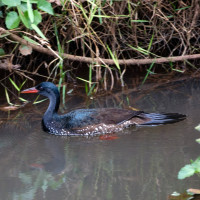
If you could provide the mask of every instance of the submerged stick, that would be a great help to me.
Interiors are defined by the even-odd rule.
[[[178,56],[170,57],[165,57],[149,59],[150,58],[142,59],[119,59],[118,61],[119,65],[142,65],[154,63],[159,63],[174,62],[187,60],[198,59],[200,58],[200,54],[195,54],[191,55]],[[30,46],[35,50],[42,53],[47,54],[54,57],[58,57],[55,54],[60,55],[59,52],[55,51],[54,52],[47,48],[42,47],[44,46],[34,44],[29,42],[24,39],[21,38],[15,34],[12,33],[0,27],[0,36],[1,34],[1,33],[8,34],[10,34],[8,36],[14,40],[19,42],[20,43],[25,45]],[[111,65],[115,65],[115,62],[111,59],[98,58],[94,58],[82,56],[77,56],[65,53],[61,54],[62,58],[74,61],[84,62],[87,63],[98,62],[107,64]]]

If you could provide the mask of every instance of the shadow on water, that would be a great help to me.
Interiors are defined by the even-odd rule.
[[[2,112],[1,113],[0,141],[0,168],[1,172],[0,179],[0,189],[1,199],[46,199],[50,200],[57,199],[78,199],[82,200],[87,199],[103,200],[108,199],[135,199],[160,200],[167,199],[170,194],[175,191],[182,192],[189,188],[199,188],[200,179],[195,176],[181,181],[177,179],[177,174],[180,168],[194,159],[199,156],[199,146],[194,140],[199,137],[199,133],[193,129],[200,121],[199,108],[200,110],[200,81],[198,80],[179,82],[172,85],[168,85],[152,90],[136,92],[131,90],[126,90],[122,92],[116,92],[106,97],[95,99],[87,104],[87,107],[128,107],[128,103],[132,106],[150,112],[177,112],[185,114],[189,117],[186,120],[175,124],[155,127],[131,128],[117,134],[120,139],[112,140],[101,140],[97,137],[92,138],[72,137],[58,137],[50,135],[42,131],[40,123],[43,113],[48,105],[48,101],[35,106],[30,104],[19,111],[14,111],[9,114]],[[85,107],[86,103],[76,96],[71,96],[67,101],[65,112],[78,107]],[[59,110],[64,111],[64,106]]]

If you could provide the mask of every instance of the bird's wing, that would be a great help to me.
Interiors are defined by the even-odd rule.
[[[80,128],[92,125],[103,124],[110,125],[108,124],[113,124],[113,125],[122,123],[135,117],[136,118],[142,118],[142,111],[136,111],[125,109],[110,108],[106,108],[104,109],[81,109],[73,111],[67,114],[67,116],[65,116],[68,121],[67,126],[70,126],[65,128]]]

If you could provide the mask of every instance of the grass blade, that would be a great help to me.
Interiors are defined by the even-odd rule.
[[[89,86],[91,89],[92,77],[92,65],[90,65],[89,68]]]
[[[39,43],[33,40],[26,36],[23,36],[24,39],[31,43],[37,45],[41,45]]]
[[[147,20],[130,20],[133,22],[140,23],[145,23],[150,21]]]
[[[20,100],[24,102],[27,102],[27,100],[21,97],[19,97]]]
[[[149,69],[148,69],[144,79],[143,78],[142,85],[143,85],[151,72],[151,70],[153,67],[155,62],[154,62],[150,65]]]
[[[26,83],[27,79],[20,85],[19,89],[21,90],[21,89],[25,83]]]
[[[91,83],[89,84],[93,83],[89,81],[79,77],[76,78],[87,83]]]
[[[120,73],[121,75],[121,70],[116,54],[115,56],[107,44],[107,48],[114,62]]]
[[[87,96],[90,96],[94,91],[95,85],[97,84],[94,83],[87,94]]]
[[[45,101],[49,98],[47,98],[37,101],[40,95],[38,95],[34,101],[33,104],[37,104]]]
[[[13,80],[9,77],[9,79],[12,84],[19,93],[20,89]]]
[[[8,96],[7,88],[5,88],[5,93],[7,102],[9,105],[13,105],[10,101],[9,94]]]
[[[151,47],[153,42],[154,37],[154,33],[153,32],[151,39],[150,38],[150,43],[149,43],[147,51],[150,52]]]
[[[62,98],[63,104],[65,104],[66,90],[66,85],[63,85],[62,92]]]

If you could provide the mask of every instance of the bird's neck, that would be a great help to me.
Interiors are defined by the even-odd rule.
[[[49,105],[44,115],[43,119],[49,120],[53,118],[54,115],[58,115],[57,114],[59,108],[60,100],[60,96],[58,95],[52,95],[48,97],[50,101]]]

